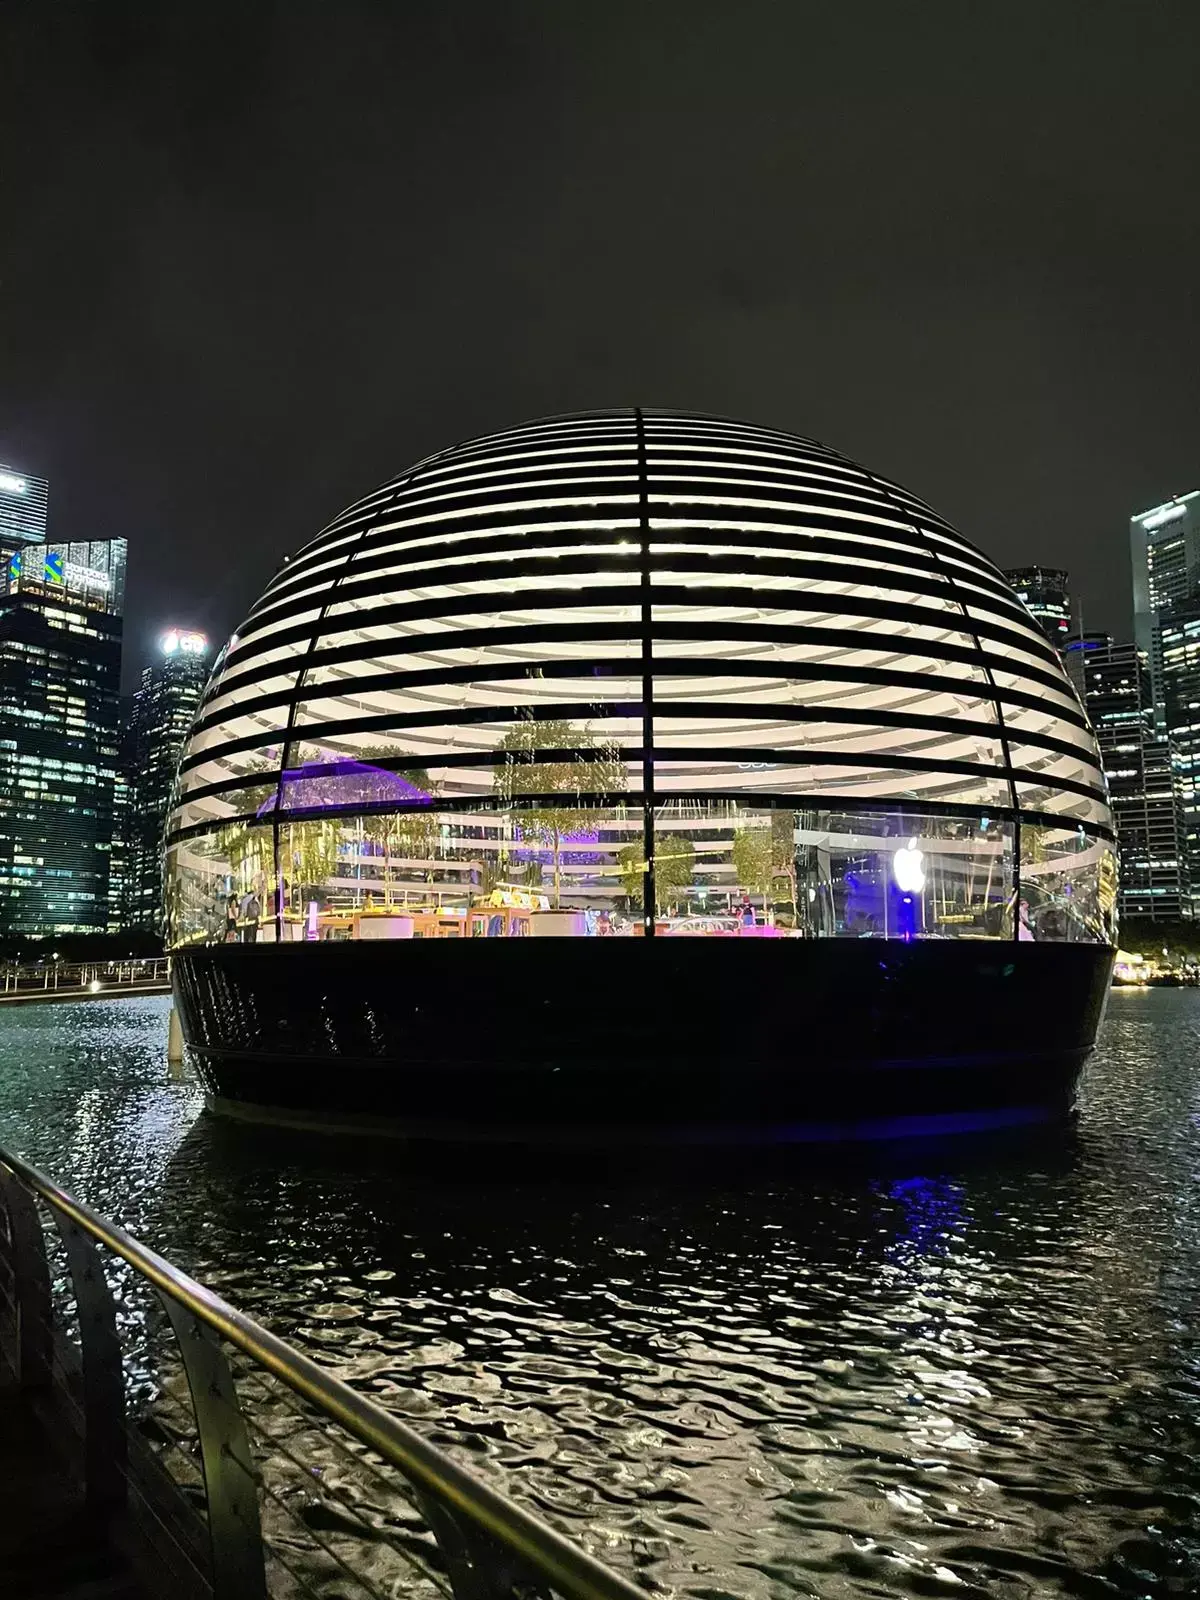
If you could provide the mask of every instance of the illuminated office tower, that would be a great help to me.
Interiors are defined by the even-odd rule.
[[[1115,642],[1107,633],[1095,632],[1072,636],[1065,644],[1064,657],[1068,673],[1084,703],[1098,741],[1117,828],[1120,857],[1119,908],[1122,917],[1147,917],[1154,920],[1175,919],[1189,912],[1183,874],[1183,817],[1174,784],[1171,742],[1156,725],[1146,653],[1132,642]]]
[[[162,833],[181,749],[191,727],[205,686],[210,663],[208,642],[204,634],[172,627],[159,638],[157,657],[145,668],[133,701],[123,766],[128,792],[127,824],[124,836],[124,889],[122,926],[151,933],[162,929]]]
[[[1068,572],[1059,569],[1030,566],[1006,571],[1004,575],[1015,592],[1052,644],[1061,651],[1072,628]]]
[[[48,489],[46,481],[17,469],[0,464],[0,545],[22,545],[44,542],[46,537]]]
[[[1171,745],[1175,784],[1181,816],[1184,875],[1186,891],[1185,913],[1194,916],[1200,915],[1200,598],[1170,606],[1155,629],[1160,640],[1165,717]]]
[[[1133,594],[1135,643],[1145,652],[1149,663],[1156,717],[1160,728],[1167,724],[1160,625],[1167,610],[1200,598],[1200,489],[1133,515],[1130,522],[1130,540]]]
[[[126,546],[124,539],[41,544],[6,541],[0,550],[0,936],[104,932],[108,925]]]
[[[133,768],[131,735],[135,696],[131,694],[122,694],[119,707],[117,757],[113,804],[113,830],[110,857],[108,932],[118,933],[130,926],[129,905],[129,862],[131,843],[131,776]]]

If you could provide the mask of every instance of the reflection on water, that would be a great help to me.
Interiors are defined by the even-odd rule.
[[[399,1148],[266,1135],[200,1118],[195,1087],[167,1080],[164,1000],[0,1011],[0,1136],[443,1443],[453,1443],[553,1516],[597,1536],[616,1562],[695,1595],[856,1597],[951,1592],[989,1596],[1190,1594],[1200,1587],[1200,1315],[1200,993],[1115,993],[1076,1136],[1053,1145],[978,1154],[903,1151],[886,1163],[799,1155],[787,1171],[663,1176],[581,1172],[546,1180],[532,1161],[505,1175],[480,1171],[470,1156],[447,1156],[441,1171],[417,1170]]]

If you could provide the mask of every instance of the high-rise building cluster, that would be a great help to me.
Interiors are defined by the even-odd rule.
[[[0,464],[0,939],[98,932],[158,933],[162,926],[161,840],[179,756],[209,675],[209,649],[203,634],[176,626],[164,631],[133,695],[121,696],[126,541],[121,538],[57,541],[48,534],[48,483],[20,469]],[[1072,616],[1068,573],[1039,565],[1010,570],[1005,575],[1049,639],[1060,651],[1098,737],[1119,832],[1121,913],[1156,920],[1200,917],[1200,489],[1133,515],[1130,522],[1134,607],[1132,639],[1081,631]]]
[[[160,640],[160,657],[143,672],[140,688],[127,705],[120,696],[127,547],[124,538],[55,540],[48,534],[48,484],[21,469],[0,465],[0,940],[131,930],[154,933],[160,928],[159,841],[180,748],[205,683],[208,647],[202,635],[173,628]]]
[[[1068,574],[1064,570],[1034,566],[1009,570],[1006,575],[1017,596],[1025,605],[1054,646],[1061,651],[1072,630],[1071,606]]]
[[[1069,673],[1097,733],[1118,828],[1121,862],[1120,913],[1160,921],[1200,917],[1200,489],[1135,514],[1129,521],[1133,593],[1133,637],[1122,640],[1101,632],[1084,632],[1072,618],[1067,573],[1035,566],[1006,573],[1016,592],[1063,655]]]
[[[209,664],[207,641],[204,634],[172,628],[159,638],[157,658],[143,669],[138,689],[132,694],[122,751],[121,769],[126,776],[127,798],[123,833],[122,898],[118,919],[121,926],[159,932],[162,908],[162,836],[180,752],[189,731],[206,682]]]

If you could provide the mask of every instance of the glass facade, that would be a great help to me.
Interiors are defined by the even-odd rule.
[[[1171,739],[1156,726],[1149,667],[1145,653],[1132,641],[1116,642],[1107,634],[1095,632],[1069,639],[1065,649],[1067,671],[1080,694],[1095,731],[1108,782],[1118,837],[1120,864],[1119,909],[1121,916],[1177,920],[1187,908],[1182,847],[1182,812],[1174,781]],[[1177,660],[1172,646],[1172,666]]]
[[[1004,574],[1016,595],[1038,624],[1048,639],[1057,649],[1062,650],[1073,626],[1068,573],[1064,570],[1033,566],[1006,570]]]
[[[168,829],[167,906],[170,943],[499,936],[1110,940],[1115,899],[1111,818],[1094,740],[1058,657],[993,565],[923,503],[822,445],[722,419],[630,411],[542,421],[436,455],[348,510],[284,566],[218,660],[181,762]]]
[[[106,931],[109,922],[110,856],[114,828],[123,598],[126,554],[124,539],[4,547],[0,588],[0,934],[24,936]]]
[[[1182,873],[1185,888],[1184,909],[1189,916],[1200,916],[1200,598],[1174,606],[1163,616],[1159,629],[1166,714],[1180,822]]]
[[[45,542],[47,531],[48,486],[46,481],[17,468],[0,464],[0,546],[14,547]]]
[[[162,885],[163,834],[180,756],[202,695],[210,664],[207,638],[199,632],[172,628],[159,637],[157,658],[143,670],[139,688],[131,698],[122,752],[121,788],[126,792],[120,839],[123,849],[121,894],[115,910],[118,927],[160,933],[163,922]]]
[[[1167,726],[1166,690],[1161,631],[1163,616],[1173,608],[1183,606],[1197,598],[1197,574],[1200,570],[1200,490],[1195,490],[1134,515],[1130,521],[1130,539],[1135,641],[1148,660],[1157,723],[1160,729]]]

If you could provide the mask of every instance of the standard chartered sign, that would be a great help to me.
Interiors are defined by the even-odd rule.
[[[86,589],[93,589],[107,592],[113,587],[108,574],[100,570],[86,567],[72,562],[65,562],[64,567],[64,576],[68,585]]]

